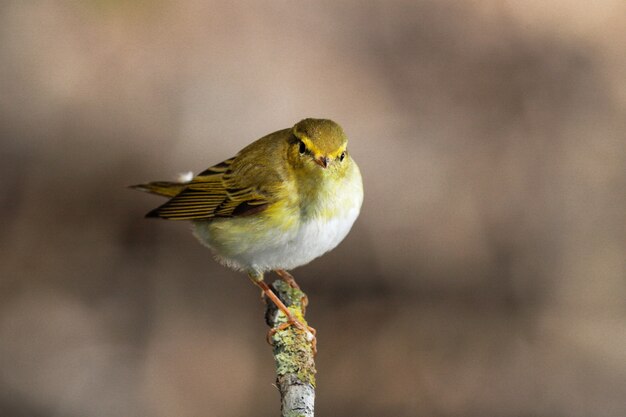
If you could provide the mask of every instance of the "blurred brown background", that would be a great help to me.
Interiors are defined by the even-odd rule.
[[[244,275],[221,268],[191,235],[185,223],[146,220],[141,217],[162,200],[126,189],[125,185],[199,171],[230,156],[252,140],[308,117],[330,117],[343,124],[364,177],[366,196],[362,214],[346,241],[331,253],[294,273],[310,297],[309,321],[319,330],[317,410],[319,416],[547,416],[625,416],[626,404],[626,3],[622,0],[592,2],[562,1],[245,2],[91,0],[78,2],[4,0],[0,5],[0,389],[0,416],[181,416],[276,416],[279,405],[259,294]]]

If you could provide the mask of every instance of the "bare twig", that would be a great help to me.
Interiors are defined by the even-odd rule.
[[[315,368],[313,347],[311,343],[311,335],[292,326],[281,329],[281,324],[286,323],[286,317],[284,313],[277,309],[272,302],[267,302],[266,317],[266,322],[275,332],[271,338],[276,366],[277,384],[281,397],[281,407],[282,417],[314,417],[315,381]],[[301,290],[291,287],[282,280],[276,280],[272,285],[273,290],[289,309],[294,317],[305,325],[303,300],[305,295]]]

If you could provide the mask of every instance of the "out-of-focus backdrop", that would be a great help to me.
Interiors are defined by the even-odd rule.
[[[620,1],[326,1],[207,2],[203,1],[4,1],[0,12],[0,416],[126,417],[275,416],[279,405],[259,293],[243,274],[224,269],[193,239],[186,223],[142,219],[161,199],[124,188],[146,180],[171,179],[188,169],[197,172],[232,155],[252,140],[308,117],[329,117],[341,123],[351,139],[351,152],[362,168],[366,194],[362,214],[349,236],[335,251],[294,273],[310,297],[309,321],[319,330],[318,415],[393,416],[603,417],[626,416],[626,2]]]

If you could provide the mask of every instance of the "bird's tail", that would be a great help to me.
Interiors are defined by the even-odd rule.
[[[184,189],[187,184],[178,182],[158,181],[156,182],[152,182],[145,184],[134,185],[129,187],[130,188],[135,189],[153,194],[162,196],[167,197],[173,197],[180,193]]]

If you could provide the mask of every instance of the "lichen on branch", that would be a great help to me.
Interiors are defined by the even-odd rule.
[[[315,378],[314,348],[312,343],[313,335],[307,331],[303,331],[292,325],[287,327],[281,326],[288,322],[286,315],[271,302],[267,301],[266,322],[274,331],[270,338],[273,346],[273,352],[276,364],[277,386],[281,394],[282,404],[282,417],[293,417],[297,416],[310,417],[314,416]],[[282,280],[276,280],[272,285],[272,289],[288,308],[293,316],[301,323],[306,326],[304,301],[307,297],[301,290],[290,286]]]

